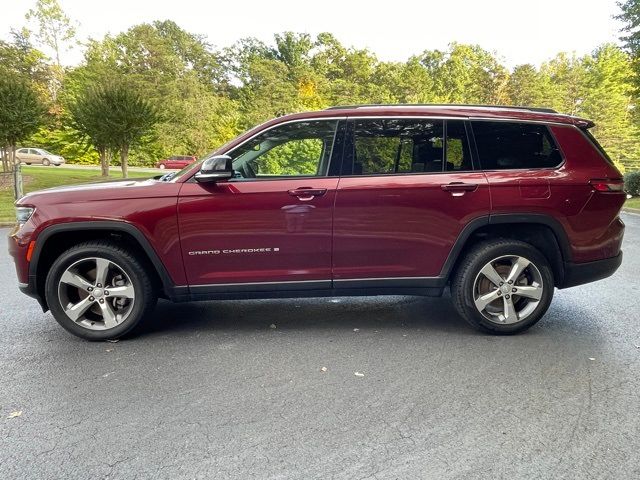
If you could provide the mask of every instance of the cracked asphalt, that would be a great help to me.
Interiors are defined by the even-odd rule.
[[[505,478],[627,479],[640,477],[640,216],[626,214],[625,262],[614,277],[586,286],[557,292],[546,318],[524,335],[497,338],[475,332],[456,316],[448,299],[396,297],[220,302],[181,304],[159,303],[152,324],[140,336],[115,343],[89,343],[69,335],[32,300],[18,292],[12,262],[6,253],[0,253],[0,331],[0,479],[322,479]],[[6,230],[1,230],[0,251],[6,252]]]

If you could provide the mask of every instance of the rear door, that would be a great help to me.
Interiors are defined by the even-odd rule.
[[[331,241],[333,210],[338,177],[329,171],[330,163],[341,155],[337,120],[293,121],[275,126],[261,133],[226,154],[232,156],[237,178],[212,184],[202,184],[192,181],[183,184],[178,204],[178,216],[185,269],[190,286],[194,292],[290,290],[329,288],[331,283]]]
[[[354,119],[349,121],[343,173],[337,192],[334,217],[334,254],[333,259],[334,287],[339,288],[380,287],[426,287],[441,283],[436,277],[440,276],[453,245],[464,227],[475,218],[488,215],[490,211],[489,189],[485,176],[474,168],[467,132],[467,121],[423,118],[386,118]]]
[[[471,123],[474,134],[480,164],[487,177],[492,193],[493,214],[521,212],[522,213],[554,213],[560,210],[569,213],[575,209],[579,209],[584,203],[573,205],[562,200],[567,197],[567,173],[563,167],[563,157],[548,126],[542,123],[503,121],[473,120]],[[590,189],[584,181],[584,196],[589,195]]]

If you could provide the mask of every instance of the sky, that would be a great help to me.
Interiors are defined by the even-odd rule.
[[[136,24],[158,20],[171,19],[188,31],[204,35],[211,44],[217,47],[229,46],[239,39],[251,36],[267,42],[271,41],[275,32],[291,31],[315,34],[326,31],[332,33],[343,45],[369,49],[383,61],[402,61],[427,49],[444,49],[451,42],[479,44],[484,49],[495,52],[509,68],[524,63],[540,64],[562,51],[586,54],[604,42],[618,42],[620,23],[612,18],[618,11],[615,0],[457,0],[432,1],[406,0],[387,1],[331,0],[313,1],[271,0],[202,1],[192,0],[59,0],[67,15],[77,22],[79,39],[100,38],[107,33],[116,34]],[[9,39],[9,28],[25,26],[24,14],[35,4],[35,0],[3,0],[0,38]],[[63,55],[63,63],[71,65],[82,61],[81,50],[77,48]]]

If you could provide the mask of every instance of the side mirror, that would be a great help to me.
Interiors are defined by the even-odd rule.
[[[220,155],[205,159],[201,166],[199,171],[195,176],[195,180],[200,183],[210,183],[231,178],[235,175],[234,174],[231,157],[224,155]]]

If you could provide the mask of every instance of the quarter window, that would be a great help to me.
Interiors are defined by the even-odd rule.
[[[548,128],[541,124],[505,122],[475,121],[472,125],[480,162],[483,170],[550,168],[558,166],[562,161],[562,156]]]

